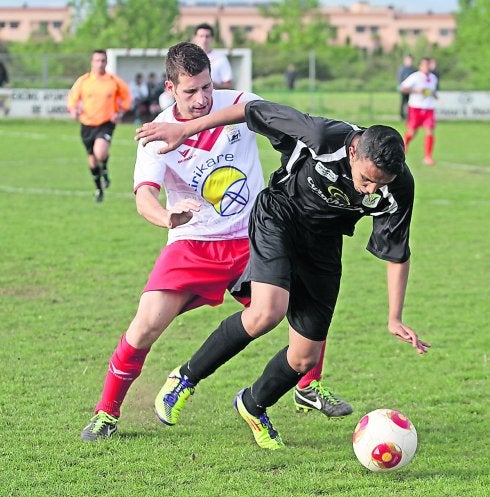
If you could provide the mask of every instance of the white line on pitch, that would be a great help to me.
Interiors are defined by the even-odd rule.
[[[23,194],[28,194],[50,196],[93,196],[93,192],[89,191],[49,189],[35,188],[12,187],[5,185],[0,185],[0,192],[6,193]],[[114,192],[111,191],[109,194],[111,197],[124,198],[134,198],[134,193]]]

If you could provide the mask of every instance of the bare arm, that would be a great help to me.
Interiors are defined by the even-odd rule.
[[[245,107],[246,103],[239,103],[201,117],[177,124],[151,122],[144,125],[136,130],[135,140],[141,140],[143,145],[153,141],[165,141],[164,146],[158,150],[158,153],[164,153],[175,149],[184,142],[187,138],[207,129],[211,129],[228,124],[233,124],[240,123],[245,121]]]
[[[402,317],[404,302],[408,280],[410,261],[402,263],[387,262],[387,278],[389,307],[388,324],[388,329],[393,335],[401,340],[412,344],[419,354],[423,354],[427,352],[431,345],[427,342],[421,341],[413,330],[402,322]]]
[[[153,224],[160,227],[165,227],[170,229],[186,223],[193,217],[193,212],[200,211],[200,203],[191,199],[185,199],[178,202],[168,211],[159,201],[159,190],[153,186],[147,185],[143,185],[136,191],[136,205],[138,213],[148,221]]]

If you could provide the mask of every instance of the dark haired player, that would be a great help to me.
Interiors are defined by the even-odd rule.
[[[251,255],[248,267],[252,283],[252,299],[248,308],[225,319],[186,364],[172,371],[156,399],[155,404],[159,417],[169,425],[175,424],[187,399],[198,383],[247,346],[251,341],[273,329],[286,316],[289,323],[289,345],[275,355],[252,386],[241,390],[234,399],[235,408],[250,427],[259,446],[274,450],[284,445],[265,410],[297,384],[299,379],[318,362],[337,300],[341,275],[342,240],[344,235],[353,236],[355,223],[364,216],[373,216],[373,228],[367,249],[376,256],[386,261],[389,305],[388,330],[396,337],[411,344],[420,355],[426,353],[431,344],[420,340],[415,332],[401,321],[409,270],[409,230],[414,197],[414,181],[405,161],[403,138],[394,128],[378,125],[366,129],[340,121],[310,116],[286,106],[258,100],[231,107],[199,119],[176,125],[145,125],[136,135],[144,143],[162,138],[168,145],[159,148],[161,153],[174,149],[195,133],[227,124],[246,122],[250,129],[267,137],[275,149],[282,153],[281,166],[272,176],[268,187],[258,195],[250,218],[249,231]]]

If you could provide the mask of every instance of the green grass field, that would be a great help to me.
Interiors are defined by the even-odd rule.
[[[233,395],[256,378],[272,355],[288,340],[285,323],[253,344],[200,385],[176,427],[168,428],[157,422],[152,408],[155,395],[168,373],[194,350],[225,316],[240,308],[229,298],[222,307],[198,309],[178,318],[154,347],[141,376],[126,397],[118,437],[88,445],[79,439],[100,393],[110,354],[135,313],[140,292],[167,235],[137,215],[132,194],[132,175],[135,155],[134,126],[122,125],[117,128],[110,161],[113,183],[103,204],[95,204],[77,123],[9,120],[0,122],[0,254],[0,359],[2,367],[0,393],[0,496],[52,497],[56,496],[283,497],[367,497],[385,495],[403,497],[487,497],[490,489],[489,414],[489,277],[490,161],[486,142],[490,123],[440,123],[437,129],[436,168],[422,166],[422,135],[415,138],[408,157],[416,182],[416,203],[412,228],[412,269],[404,319],[434,346],[424,358],[386,332],[385,265],[364,250],[371,229],[368,218],[359,223],[356,235],[345,243],[344,276],[339,305],[331,328],[325,366],[328,384],[355,407],[353,415],[341,421],[330,421],[318,413],[296,415],[289,393],[268,411],[288,448],[272,453],[257,448],[248,429],[232,408]],[[350,443],[354,427],[362,414],[379,407],[397,408],[410,417],[418,429],[419,449],[412,463],[397,473],[371,474],[357,462]],[[259,140],[266,177],[277,164],[277,156],[263,139]]]

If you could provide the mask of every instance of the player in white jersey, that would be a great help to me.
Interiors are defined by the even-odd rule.
[[[405,152],[408,152],[408,145],[415,135],[418,128],[423,127],[425,131],[424,150],[424,163],[428,165],[434,165],[435,162],[432,155],[434,144],[435,112],[435,104],[437,96],[437,90],[438,80],[436,76],[430,72],[430,58],[422,58],[419,66],[419,70],[409,75],[400,85],[400,90],[404,93],[409,95],[408,108],[408,114],[405,137]]]
[[[222,303],[225,290],[235,289],[249,259],[248,220],[255,199],[264,186],[254,133],[243,123],[222,126],[188,137],[179,149],[167,155],[158,154],[162,142],[139,147],[135,166],[134,185],[138,212],[152,224],[169,229],[168,242],[155,264],[140,300],[137,314],[112,355],[101,398],[95,408],[95,415],[81,434],[82,440],[91,441],[110,436],[116,431],[121,405],[132,382],[139,376],[150,348],[176,316],[186,311],[206,304],[214,306]],[[209,60],[202,48],[190,43],[181,43],[169,49],[167,57],[167,91],[174,96],[176,103],[158,116],[155,121],[174,123],[188,121],[236,104],[258,99],[257,95],[230,90],[213,91]],[[250,302],[250,294],[233,293],[236,299],[246,305]],[[164,208],[158,199],[161,187],[165,188],[167,203]],[[351,408],[347,403],[339,404],[337,398],[333,397],[334,409]],[[321,405],[331,403],[332,399],[328,396]]]
[[[195,27],[193,41],[205,51],[210,61],[211,67],[211,73],[214,89],[230,89],[232,86],[232,80],[233,78],[231,66],[227,57],[223,53],[219,53],[212,49],[212,44],[214,37],[214,31],[211,25],[203,23]]]
[[[136,315],[111,357],[101,397],[95,408],[95,415],[80,436],[84,441],[91,441],[110,436],[116,431],[122,403],[130,386],[140,374],[146,357],[151,347],[176,316],[186,311],[206,304],[214,306],[221,304],[226,290],[230,290],[242,274],[249,258],[248,221],[253,202],[264,185],[255,134],[244,124],[217,127],[188,138],[179,150],[167,155],[158,155],[157,150],[163,143],[138,147],[134,178],[137,211],[149,222],[159,227],[168,228],[168,243],[157,260],[142,294]],[[156,117],[158,121],[176,122],[194,119],[230,105],[258,99],[257,95],[231,90],[213,90],[209,59],[201,48],[191,43],[181,43],[169,49],[166,62],[167,90],[175,98],[175,104]],[[161,187],[165,188],[167,203],[165,207],[158,201]],[[237,300],[246,305],[250,299],[237,296]]]

